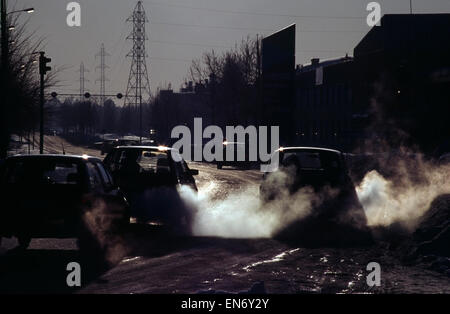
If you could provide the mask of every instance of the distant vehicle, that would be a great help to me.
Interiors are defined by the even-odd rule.
[[[7,158],[2,168],[0,177],[2,206],[0,213],[0,237],[17,237],[20,248],[26,249],[32,238],[57,238],[78,237],[78,242],[80,249],[89,251],[102,249],[100,244],[92,234],[99,232],[116,232],[120,231],[129,224],[129,207],[123,193],[114,185],[111,175],[104,167],[100,159],[86,156],[54,155],[20,155]],[[109,221],[108,230],[93,229],[92,221],[85,220],[86,216],[95,217],[101,208],[100,219]]]
[[[229,166],[246,169],[249,169],[251,164],[249,157],[249,146],[245,143],[239,142],[235,142],[223,141],[223,161],[216,161],[217,169],[221,169],[225,166]],[[233,156],[232,160],[227,160],[227,154],[230,154],[230,151],[232,151],[232,156]],[[238,159],[239,156],[243,156],[243,160]]]
[[[124,139],[110,139],[112,140],[107,140],[102,143],[101,148],[101,155],[104,155],[109,153],[114,147],[123,146],[128,146],[139,145],[139,141],[138,140]]]
[[[316,197],[311,198],[313,210],[309,218],[334,223],[345,220],[352,225],[366,226],[366,216],[357,196],[354,184],[349,177],[343,154],[336,150],[312,147],[287,147],[278,149],[274,154],[278,154],[279,166],[275,172],[264,174],[262,183],[260,187],[260,194],[263,201],[268,202],[278,199],[280,195],[289,196],[294,194],[303,188],[308,188]]]
[[[190,212],[184,211],[178,188],[185,186],[197,192],[196,182],[193,176],[198,174],[198,170],[191,170],[176,150],[167,147],[145,146],[120,146],[112,149],[103,161],[111,172],[114,178],[126,195],[131,204],[131,216],[142,222],[151,222],[155,221],[174,225],[175,227],[189,225]],[[179,158],[176,162],[173,157],[175,153]]]

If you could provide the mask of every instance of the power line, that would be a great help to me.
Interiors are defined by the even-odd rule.
[[[232,48],[231,46],[218,45],[210,44],[201,44],[193,43],[179,42],[173,41],[155,40],[150,40],[150,43],[158,43],[176,45],[194,46],[203,47],[222,48],[227,48],[225,49]]]
[[[161,57],[148,57],[151,59],[157,60],[170,61],[187,62],[192,62],[192,60],[184,59],[169,58]]]
[[[274,16],[296,18],[312,18],[335,19],[352,19],[356,20],[365,19],[365,17],[357,16],[332,16],[310,15],[299,15],[285,14],[271,13],[259,12],[241,11],[237,11],[220,9],[216,9],[200,7],[195,7],[178,4],[172,4],[157,2],[149,1],[148,4],[155,5],[171,7],[175,7],[194,10],[200,10],[204,11],[221,13],[234,14],[248,15],[267,16]]]
[[[296,52],[329,52],[336,53],[345,52],[349,52],[346,50],[331,50],[315,49],[298,49],[300,50],[296,50]]]
[[[208,25],[188,24],[179,23],[159,22],[151,22],[151,24],[158,25],[164,25],[177,26],[188,27],[203,28],[224,29],[241,30],[262,31],[267,32],[271,32],[275,31],[272,29],[252,28],[238,27],[224,26]]]
[[[183,23],[161,22],[151,22],[151,24],[158,25],[167,25],[171,26],[190,27],[198,28],[215,29],[219,29],[242,30],[257,31],[268,32],[274,32],[276,29],[253,28],[242,27],[226,26],[209,25],[189,24]],[[352,33],[350,32],[357,33],[364,33],[368,31],[364,30],[307,30],[299,29],[299,33]]]

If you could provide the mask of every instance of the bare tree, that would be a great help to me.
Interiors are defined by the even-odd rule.
[[[8,25],[14,25],[14,31],[9,34],[8,49],[8,64],[2,64],[3,80],[1,85],[2,105],[2,111],[4,124],[1,130],[1,137],[0,152],[1,156],[5,157],[8,148],[10,135],[14,133],[20,135],[28,134],[35,129],[38,122],[38,111],[40,84],[39,77],[39,52],[43,47],[43,37],[35,39],[36,32],[27,32],[28,26],[28,21],[21,23],[17,14],[10,17],[8,15]],[[49,73],[46,77],[44,86],[48,87],[54,84],[57,70]]]

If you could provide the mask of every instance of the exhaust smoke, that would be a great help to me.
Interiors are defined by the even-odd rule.
[[[185,186],[181,188],[180,193],[185,203],[193,212],[192,233],[196,236],[215,236],[229,238],[266,238],[271,237],[282,228],[294,221],[305,218],[310,214],[312,209],[320,203],[321,199],[315,194],[311,188],[303,188],[290,196],[288,189],[282,188],[285,184],[273,184],[273,191],[278,197],[274,200],[267,203],[262,201],[260,197],[259,185],[246,186],[235,192],[231,192],[225,199],[214,199],[214,192],[222,188],[212,181],[197,194]],[[272,178],[278,183],[287,182],[290,176],[281,172]]]
[[[428,161],[424,161],[421,156],[416,159],[412,160],[408,158],[404,159],[400,159],[390,165],[392,172],[388,175],[382,175],[378,171],[373,170],[367,173],[359,186],[356,187],[357,195],[365,210],[369,227],[374,227],[378,226],[387,227],[395,224],[399,224],[409,232],[413,232],[425,212],[429,209],[431,204],[435,198],[450,191],[450,168],[447,166],[438,166]]]

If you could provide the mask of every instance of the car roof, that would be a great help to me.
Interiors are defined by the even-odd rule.
[[[126,149],[130,150],[135,149],[143,149],[147,150],[164,151],[177,151],[176,149],[168,147],[162,146],[118,146],[113,149]]]
[[[333,149],[318,147],[283,147],[279,149],[276,151],[281,151],[283,152],[287,150],[292,150],[303,151],[301,150],[308,151],[312,151],[310,150],[319,151],[330,152],[338,154],[342,154],[342,152],[337,150]]]
[[[101,159],[99,158],[86,155],[75,155],[53,154],[32,154],[28,155],[22,154],[18,154],[20,155],[16,155],[9,157],[8,156],[8,160],[23,159],[37,159],[35,160],[42,159],[61,159],[87,161],[100,161],[101,163]]]

